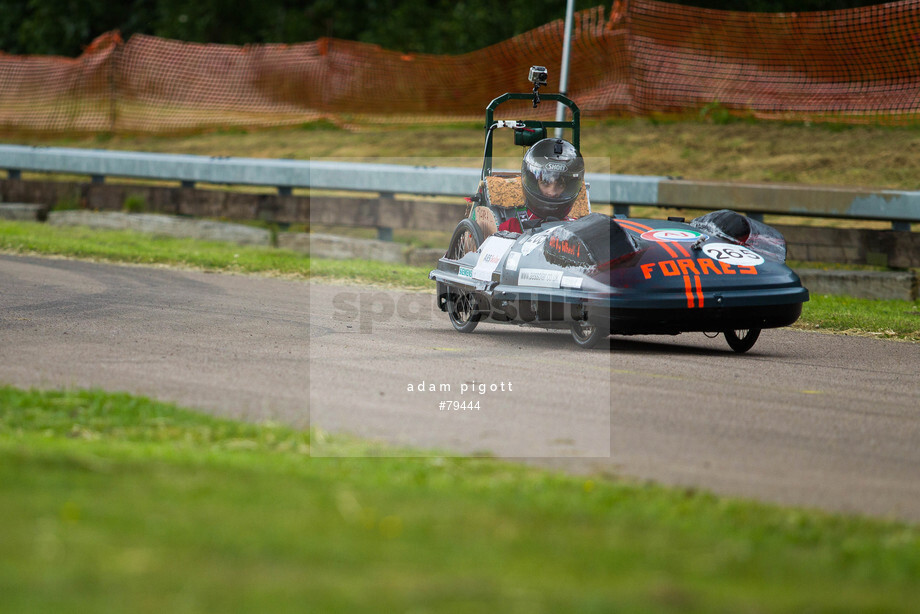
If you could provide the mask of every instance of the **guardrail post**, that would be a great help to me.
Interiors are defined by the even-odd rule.
[[[13,180],[21,180],[21,171],[18,169],[7,169],[8,179]]]
[[[181,188],[190,189],[194,189],[197,182],[188,180],[182,180],[181,183]]]
[[[377,239],[383,241],[393,241],[393,227],[377,226]],[[381,208],[384,204],[388,204],[394,202],[396,196],[391,192],[380,192],[379,196]]]
[[[613,204],[613,210],[615,215],[621,215],[627,217],[629,216],[630,208],[630,204]]]
[[[277,191],[279,196],[291,196],[293,190],[292,186],[277,186]]]
[[[750,212],[746,214],[749,218],[762,223],[764,222],[764,215],[763,213],[755,212]]]
[[[892,230],[896,231],[907,232],[911,232],[911,226],[910,222],[902,221],[892,221]]]
[[[95,174],[91,175],[91,183],[97,185],[106,183],[105,182],[105,176],[103,175],[102,175]]]

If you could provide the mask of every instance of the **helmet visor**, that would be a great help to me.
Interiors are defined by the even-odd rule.
[[[571,200],[579,193],[582,184],[581,179],[578,175],[561,170],[542,168],[535,165],[528,165],[527,169],[532,176],[531,190],[534,195],[538,195],[550,202],[559,202]]]
[[[554,173],[555,176],[545,176],[537,179],[537,186],[542,196],[553,199],[558,199],[563,195],[566,184],[565,178]],[[544,175],[550,175],[545,173]]]

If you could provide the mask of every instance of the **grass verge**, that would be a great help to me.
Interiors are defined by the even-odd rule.
[[[310,458],[308,434],[276,425],[256,425],[217,419],[139,397],[95,391],[43,392],[0,387],[0,598],[4,611],[230,611],[447,611],[451,612],[666,611],[683,612],[910,611],[920,599],[920,529],[902,524],[789,509],[644,484],[563,475],[488,459],[416,458]],[[342,439],[337,446],[362,446]]]
[[[62,256],[106,261],[191,267],[217,271],[264,274],[391,286],[410,289],[429,289],[433,286],[428,277],[428,268],[359,260],[343,261],[312,259],[303,253],[268,247],[242,246],[228,243],[157,237],[129,231],[93,230],[77,227],[57,227],[36,223],[0,221],[0,252]],[[797,328],[830,331],[920,341],[920,301],[873,300],[815,294],[804,306]]]
[[[60,227],[28,222],[12,222],[0,220],[0,252],[68,257],[104,261],[151,265],[157,264],[235,273],[249,273],[391,285],[409,288],[429,288],[431,283],[427,278],[428,269],[368,261],[337,261],[314,259],[303,253],[265,246],[247,246],[222,242],[154,236],[133,231],[99,230],[82,227]]]
[[[812,295],[811,300],[803,306],[803,315],[794,327],[806,330],[819,330],[882,338],[903,339],[920,342],[920,301],[862,299],[844,296]]]

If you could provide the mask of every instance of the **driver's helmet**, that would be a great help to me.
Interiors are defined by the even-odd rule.
[[[547,138],[539,141],[530,148],[524,157],[522,165],[522,184],[528,207],[534,214],[544,219],[552,217],[560,220],[566,217],[570,211],[584,184],[585,163],[582,156],[571,143],[559,138]]]

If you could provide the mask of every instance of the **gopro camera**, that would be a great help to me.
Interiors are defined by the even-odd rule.
[[[546,85],[548,76],[546,68],[542,66],[531,66],[529,72],[529,80],[537,87]]]

